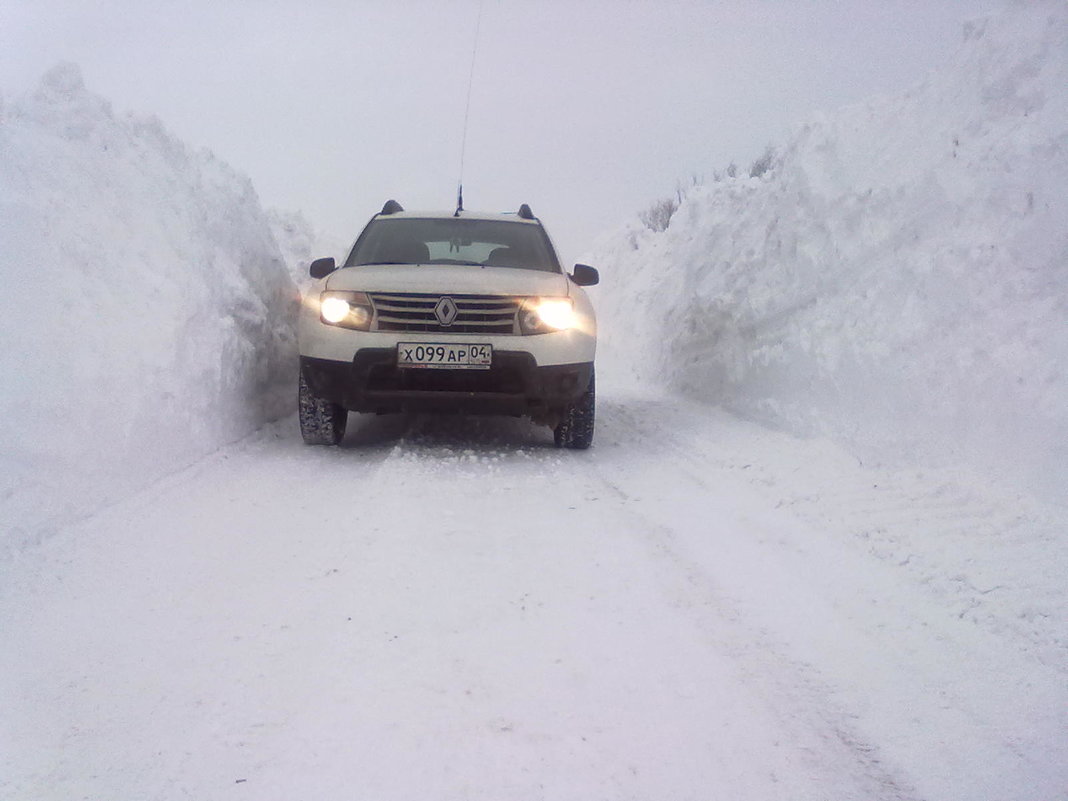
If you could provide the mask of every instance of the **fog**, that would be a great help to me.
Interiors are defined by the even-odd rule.
[[[467,208],[504,211],[527,201],[552,229],[565,261],[580,257],[601,231],[612,228],[677,187],[735,162],[743,169],[770,144],[783,140],[791,127],[817,113],[910,85],[946,59],[960,41],[963,21],[1001,8],[996,0],[949,2],[796,2],[533,3],[481,1],[448,3],[234,2],[147,4],[117,0],[38,3],[8,0],[0,8],[0,92],[9,97],[32,90],[42,73],[60,60],[78,62],[90,89],[110,99],[118,109],[154,114],[185,141],[208,148],[251,176],[265,205],[303,211],[316,226],[347,241],[386,198],[395,197],[408,208],[452,207],[460,174],[468,78],[472,75],[463,175]]]

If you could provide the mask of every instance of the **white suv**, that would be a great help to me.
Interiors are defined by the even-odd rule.
[[[406,212],[393,200],[368,222],[340,269],[332,257],[313,261],[309,273],[319,281],[305,293],[298,326],[300,351],[299,416],[303,440],[310,444],[337,444],[344,434],[348,412],[436,411],[523,416],[552,427],[558,447],[588,449],[594,434],[596,321],[593,308],[582,287],[599,283],[596,269],[579,263],[570,275],[564,273],[544,228],[525,203],[514,215],[455,212]]]

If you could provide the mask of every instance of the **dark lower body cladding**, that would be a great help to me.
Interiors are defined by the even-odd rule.
[[[361,349],[350,363],[301,356],[301,371],[315,395],[357,412],[386,413],[405,411],[452,412],[470,414],[497,414],[529,416],[537,421],[554,425],[563,411],[582,396],[589,385],[594,365],[588,363],[539,367],[529,353],[496,351],[490,370],[400,369],[396,364],[396,349]]]

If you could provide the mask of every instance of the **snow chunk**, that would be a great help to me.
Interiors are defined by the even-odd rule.
[[[76,64],[68,62],[62,62],[50,69],[42,78],[36,97],[40,100],[55,102],[69,102],[87,93],[80,67]]]

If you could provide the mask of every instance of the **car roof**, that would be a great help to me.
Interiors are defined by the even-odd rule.
[[[374,217],[381,219],[450,219],[457,218],[461,219],[484,220],[513,222],[532,225],[538,225],[539,221],[535,219],[525,219],[520,217],[517,212],[504,212],[500,213],[480,212],[463,210],[457,214],[455,210],[450,211],[436,210],[414,210],[410,211],[399,211],[388,214],[378,214]]]

